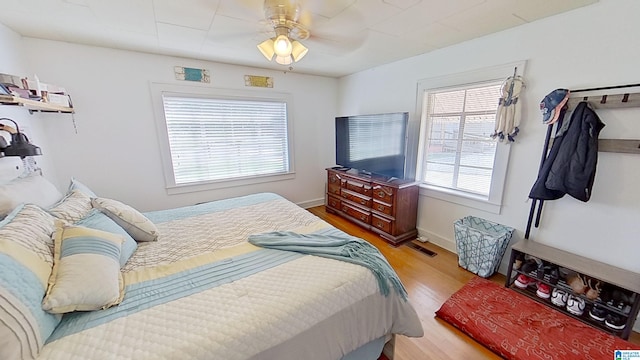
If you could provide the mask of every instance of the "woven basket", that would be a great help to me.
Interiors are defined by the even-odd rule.
[[[484,219],[472,216],[468,216],[454,222],[455,238],[459,264],[461,267],[482,277],[488,277],[492,275],[497,271],[513,233],[514,229],[510,227],[492,222]]]

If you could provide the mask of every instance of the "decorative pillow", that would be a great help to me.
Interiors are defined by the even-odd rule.
[[[91,201],[93,207],[98,209],[104,213],[122,227],[137,241],[153,241],[157,240],[158,232],[156,225],[139,212],[133,208],[127,205],[115,200],[103,198],[93,198]]]
[[[97,195],[87,186],[76,179],[72,177],[70,183],[68,191],[69,193],[74,190],[78,190],[84,193],[90,197],[97,197]]]
[[[72,223],[76,222],[85,217],[92,210],[91,199],[86,193],[76,189],[70,192],[61,200],[51,208],[47,210],[54,216]]]
[[[76,223],[76,225],[122,235],[124,239],[119,260],[120,264],[122,268],[135,251],[137,248],[137,244],[133,238],[119,225],[97,209],[92,209],[87,216]]]
[[[30,203],[38,205],[41,207],[46,208],[54,204],[62,198],[62,195],[52,183],[40,175],[33,175],[22,178],[19,178],[0,186],[0,216],[4,216],[13,210],[17,206],[22,203]]]
[[[119,260],[123,239],[121,235],[109,233],[104,231],[77,226],[63,226],[60,222],[54,236],[55,249],[54,265],[49,280],[47,292],[42,304],[42,308],[51,313],[65,313],[75,311],[88,311],[108,308],[121,302],[124,295],[124,286],[119,264]]]
[[[20,205],[0,223],[0,359],[35,359],[44,344],[60,321],[61,316],[47,313],[42,309],[41,304],[52,268],[52,245],[51,234],[54,230],[55,218],[35,205]]]

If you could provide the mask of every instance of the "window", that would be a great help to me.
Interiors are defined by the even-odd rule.
[[[513,70],[516,65],[522,74],[525,63],[521,62],[462,74],[423,80],[418,83],[418,110],[421,114],[421,128],[417,176],[421,182],[421,194],[447,201],[499,214],[507,170],[510,144],[497,142],[489,136],[494,132],[497,106],[500,98],[504,79],[513,74]]]
[[[292,164],[288,102],[286,98],[262,98],[246,96],[228,96],[232,91],[221,94],[215,92],[207,93],[206,89],[192,89],[190,93],[165,91],[163,86],[158,85],[151,88],[155,91],[154,101],[159,103],[162,121],[158,124],[164,156],[167,185],[168,189],[183,188],[172,192],[186,192],[185,188],[196,186],[199,191],[203,184],[214,184],[205,188],[213,188],[270,181],[275,177],[292,174]]]
[[[501,82],[476,85],[466,88],[427,92],[427,110],[426,115],[428,124],[423,178],[425,183],[449,189],[469,192],[488,198],[491,185],[492,173],[497,144],[490,136],[494,129],[496,110],[500,94]]]

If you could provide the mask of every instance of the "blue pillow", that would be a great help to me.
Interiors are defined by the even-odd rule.
[[[124,241],[122,244],[121,252],[119,261],[120,263],[120,267],[123,267],[135,251],[137,248],[137,242],[119,225],[97,209],[93,209],[88,213],[86,217],[75,223],[77,225],[89,228],[117,234],[124,236]]]
[[[76,179],[72,177],[70,183],[68,191],[69,193],[74,190],[78,190],[84,193],[90,197],[97,197],[97,195],[87,186]]]

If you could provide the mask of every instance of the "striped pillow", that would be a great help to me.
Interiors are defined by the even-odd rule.
[[[124,287],[119,260],[121,249],[121,245],[124,239],[122,235],[107,232],[78,226],[63,226],[59,223],[54,236],[55,249],[54,254],[54,264],[49,281],[47,292],[42,304],[43,309],[51,313],[63,313],[75,311],[88,311],[108,308],[121,302],[124,295]]]
[[[120,257],[120,265],[122,268],[133,254],[137,248],[137,244],[133,238],[120,226],[106,215],[97,209],[92,209],[86,217],[75,223],[75,225],[122,235],[124,238],[122,245]]]
[[[0,359],[35,359],[43,345],[61,320],[60,315],[49,314],[42,309],[41,302],[46,290],[53,263],[51,234],[55,228],[55,218],[35,205],[22,205],[13,210],[0,224]]]

